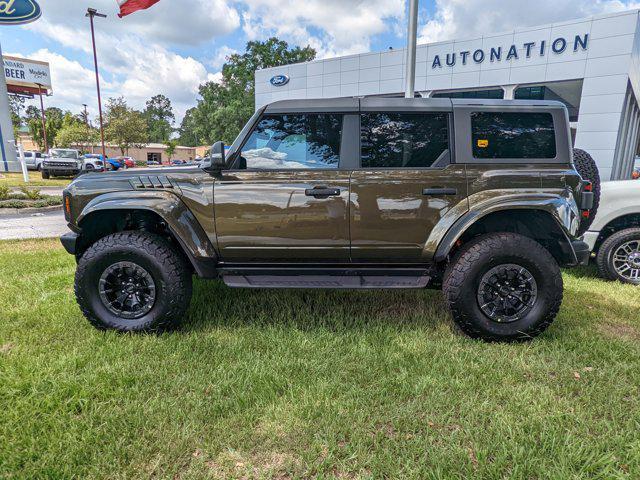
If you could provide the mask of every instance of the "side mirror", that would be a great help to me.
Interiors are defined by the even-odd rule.
[[[211,148],[210,155],[201,162],[201,168],[206,171],[218,171],[226,166],[225,149],[225,144],[221,141],[217,141]]]

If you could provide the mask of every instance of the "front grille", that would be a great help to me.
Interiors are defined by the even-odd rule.
[[[63,167],[72,169],[77,168],[77,164],[73,163],[72,163],[49,161],[50,162],[45,162],[45,165],[48,166]]]

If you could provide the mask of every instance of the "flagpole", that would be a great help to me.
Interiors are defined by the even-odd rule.
[[[415,79],[416,59],[417,37],[418,9],[418,0],[409,0],[410,4],[409,9],[407,45],[405,84],[405,98],[413,98],[415,94]]]
[[[98,65],[96,44],[95,40],[94,19],[95,16],[104,18],[108,17],[105,15],[97,12],[97,10],[89,7],[85,16],[90,18],[91,34],[92,38],[94,61],[97,91],[100,127],[103,161],[107,161],[104,134],[103,117],[101,97]]]

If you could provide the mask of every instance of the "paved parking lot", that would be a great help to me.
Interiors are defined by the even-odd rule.
[[[0,240],[38,238],[57,237],[69,231],[62,210],[48,211],[50,212],[30,214],[4,215],[0,216]]]

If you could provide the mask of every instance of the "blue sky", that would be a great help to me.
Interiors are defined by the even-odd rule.
[[[247,41],[264,39],[274,35],[294,45],[312,45],[324,57],[403,47],[405,43],[407,3],[402,0],[162,0],[150,9],[121,19],[116,16],[118,8],[115,0],[39,0],[43,13],[41,20],[26,26],[0,27],[0,41],[3,52],[51,62],[54,95],[47,99],[48,104],[78,112],[86,102],[94,115],[96,99],[88,21],[83,15],[89,5],[108,15],[108,19],[96,19],[99,52],[105,97],[123,95],[133,107],[142,108],[146,100],[156,93],[163,93],[173,101],[179,121],[186,109],[196,104],[198,84],[217,79],[226,54],[242,50]],[[489,33],[638,7],[638,2],[623,0],[536,0],[420,0],[420,42],[470,37]]]

